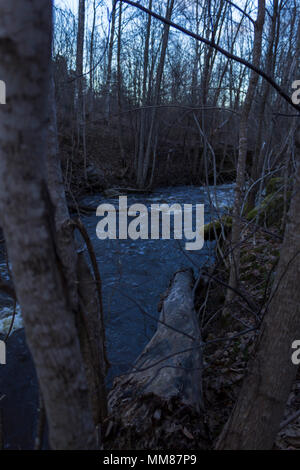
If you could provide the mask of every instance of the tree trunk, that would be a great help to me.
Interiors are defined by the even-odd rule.
[[[47,188],[46,161],[47,99],[49,88],[52,17],[52,3],[48,0],[18,0],[6,3],[0,8],[0,51],[3,58],[0,65],[0,74],[9,85],[7,105],[0,107],[0,209],[9,258],[12,264],[12,273],[18,299],[22,310],[27,340],[32,353],[47,411],[51,448],[56,449],[92,449],[96,444],[91,409],[84,367],[75,324],[75,315],[68,295],[67,282],[64,275],[56,244],[55,225],[52,202]]]
[[[75,107],[77,126],[77,150],[79,150],[80,142],[82,142],[83,157],[84,165],[84,173],[85,179],[87,182],[87,176],[86,169],[87,165],[86,156],[85,123],[85,107],[83,89],[83,57],[84,41],[85,19],[85,0],[79,0],[78,7],[78,23],[77,38],[76,61],[76,88]]]
[[[150,160],[150,156],[153,142],[153,138],[155,140],[156,133],[158,128],[158,123],[156,119],[157,115],[157,111],[156,107],[160,101],[161,85],[164,67],[169,35],[170,26],[165,23],[163,32],[161,52],[160,59],[158,66],[155,89],[154,100],[154,106],[151,113],[151,119],[149,132],[147,142],[146,151],[142,163],[141,167],[139,168],[138,181],[138,185],[140,188],[144,187],[146,183]],[[174,4],[174,0],[168,0],[166,11],[166,19],[169,20],[171,19]]]
[[[147,112],[145,108],[147,101],[147,82],[148,74],[149,52],[150,39],[151,27],[151,23],[152,19],[151,15],[148,15],[146,32],[144,53],[143,70],[143,79],[142,102],[142,108],[140,112],[140,123],[139,140],[138,149],[137,164],[136,168],[137,182],[142,178],[143,162],[145,150],[145,140],[147,116]],[[149,0],[148,7],[150,11],[152,8],[152,0]]]
[[[47,163],[48,183],[50,196],[55,209],[55,222],[57,250],[61,261],[68,289],[68,294],[73,311],[76,312],[76,324],[87,375],[90,396],[93,410],[94,422],[96,427],[106,417],[107,411],[105,380],[106,368],[105,335],[104,326],[99,314],[103,314],[102,308],[97,301],[97,291],[94,280],[82,250],[77,255],[73,232],[73,227],[69,223],[70,217],[67,205],[59,156],[56,117],[54,82],[52,77],[50,96],[50,121],[48,141]]]
[[[297,138],[298,152],[298,166],[295,178],[294,192],[291,202],[284,238],[270,302],[262,322],[260,335],[254,352],[254,356],[249,365],[248,373],[243,383],[237,403],[229,420],[225,427],[217,445],[217,449],[240,449],[267,450],[272,448],[283,416],[285,406],[294,380],[295,380],[298,368],[291,360],[293,340],[300,338],[300,264],[299,260],[300,252],[300,194],[299,190],[300,180],[300,128],[298,128]]]
[[[241,213],[243,198],[243,194],[245,179],[245,172],[247,152],[248,142],[248,122],[252,104],[258,80],[258,76],[255,72],[251,71],[249,84],[241,116],[239,132],[239,151],[236,175],[236,180],[235,197],[233,211],[233,219],[231,243],[232,250],[232,257],[230,269],[230,274],[229,285],[236,288],[239,277],[240,249],[239,244],[241,233]],[[253,48],[253,65],[259,67],[261,55],[262,43],[262,37],[265,15],[265,0],[259,0],[258,5],[258,10],[257,19],[255,23],[254,41]],[[228,289],[226,299],[226,303],[231,302],[233,295],[233,291]]]
[[[89,55],[90,78],[89,83],[89,111],[92,115],[93,114],[94,102],[94,44],[96,20],[96,11],[97,9],[96,4],[96,0],[93,0],[93,16],[91,34],[90,42]]]
[[[117,2],[116,0],[113,0],[112,8],[111,25],[109,45],[108,54],[108,62],[107,69],[106,82],[104,91],[105,101],[105,114],[107,121],[110,117],[110,102],[111,84],[112,64],[113,50],[115,31],[116,8]]]
[[[121,29],[122,23],[122,2],[123,1],[119,0],[119,11],[118,32],[118,36],[117,59],[117,90],[118,112],[118,121],[117,119],[118,127],[118,136],[122,165],[125,166],[125,154],[123,138],[122,119],[122,99],[121,95],[122,91],[122,82],[121,59],[121,41],[122,27]]]
[[[271,87],[267,81],[263,81],[262,86],[260,103],[259,104],[257,116],[258,124],[258,131],[257,142],[253,158],[251,169],[251,182],[257,181],[261,175],[263,164],[262,151],[263,141],[265,137],[264,124],[265,109],[266,107],[267,101]],[[278,16],[278,0],[274,0],[273,5],[273,13],[271,22],[271,26],[268,39],[269,41],[266,60],[265,71],[267,75],[273,78],[275,65],[275,59],[274,55],[276,50],[275,44],[276,26],[278,31],[280,26],[277,24]],[[255,199],[258,187],[255,185],[248,195],[247,208],[248,212],[255,207]]]

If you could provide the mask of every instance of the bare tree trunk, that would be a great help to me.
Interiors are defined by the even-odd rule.
[[[0,7],[0,51],[3,58],[0,65],[0,74],[10,86],[8,104],[0,107],[0,207],[3,227],[17,295],[22,311],[27,339],[35,364],[47,412],[51,447],[55,449],[90,449],[96,446],[93,422],[85,372],[75,324],[75,316],[57,248],[53,207],[47,186],[46,163],[47,98],[49,81],[52,20],[52,3],[48,0],[17,0],[13,2],[7,2]]]
[[[158,66],[155,89],[154,102],[154,106],[151,113],[151,117],[150,128],[148,136],[146,151],[145,155],[143,160],[142,171],[138,180],[138,187],[144,187],[146,182],[149,167],[151,150],[152,147],[153,137],[155,141],[155,135],[157,131],[157,119],[156,121],[157,111],[156,106],[158,105],[160,100],[161,86],[165,60],[166,52],[168,43],[169,33],[170,26],[166,24],[164,26],[160,59]],[[166,19],[169,20],[171,19],[174,4],[174,0],[168,0],[166,12]]]
[[[261,331],[251,363],[236,405],[217,446],[218,449],[271,449],[278,431],[290,390],[296,377],[298,367],[291,362],[292,342],[300,337],[300,292],[299,288],[300,276],[300,190],[300,127],[298,131],[296,136],[298,148],[298,166],[295,178],[294,192],[291,202],[284,238],[270,302],[261,326]]]
[[[118,137],[121,157],[122,163],[125,167],[125,154],[123,138],[122,121],[122,114],[121,116],[122,108],[121,94],[122,90],[122,82],[121,59],[121,41],[122,27],[121,29],[122,23],[122,1],[120,0],[119,3],[119,10],[118,33],[118,38],[117,61],[117,89],[118,111]]]
[[[116,10],[117,1],[113,0],[112,9],[111,24],[110,39],[109,41],[108,58],[107,73],[106,78],[106,82],[104,91],[106,104],[105,109],[105,114],[107,119],[109,120],[110,116],[110,91],[111,83],[112,63],[113,49],[115,32],[115,28]]]
[[[57,248],[67,283],[69,297],[73,310],[76,314],[76,325],[82,353],[85,364],[90,396],[93,410],[94,421],[96,426],[106,417],[107,411],[105,382],[106,366],[105,337],[104,327],[99,314],[101,309],[97,301],[97,294],[95,283],[82,251],[77,255],[73,233],[73,228],[69,223],[70,218],[66,200],[60,161],[59,159],[54,86],[54,81],[52,77],[50,93],[50,121],[48,141],[47,163],[48,185],[51,199],[55,208],[55,221]]]
[[[93,111],[94,103],[94,41],[95,33],[96,11],[97,9],[96,4],[96,0],[93,0],[93,18],[92,25],[90,42],[89,59],[90,74],[89,93],[89,110],[92,114]]]
[[[198,98],[198,69],[200,61],[200,46],[198,41],[195,41],[195,48],[193,66],[192,72],[191,91],[191,96],[192,104],[194,107],[197,102]],[[196,30],[196,34],[199,34],[200,21],[199,14],[199,0],[195,0],[195,12]]]
[[[83,70],[83,57],[84,35],[85,13],[85,0],[78,0],[78,22],[77,39],[76,60],[77,94],[78,112],[82,114],[82,103],[81,105],[83,90],[83,76],[82,78]]]
[[[147,102],[147,84],[148,72],[149,54],[149,50],[151,27],[151,23],[152,17],[148,14],[147,25],[144,53],[143,72],[143,79],[142,102],[142,108],[140,114],[140,124],[139,141],[136,172],[137,176],[137,181],[142,180],[143,164],[145,149],[145,140],[146,126],[147,116],[145,106]],[[150,11],[152,8],[152,0],[149,0],[149,4],[148,7]]]
[[[78,0],[78,22],[77,39],[76,62],[76,106],[75,106],[77,125],[77,147],[79,150],[80,142],[82,141],[83,156],[84,164],[84,172],[85,180],[87,180],[87,176],[86,169],[87,165],[86,156],[85,123],[85,107],[83,91],[83,56],[84,40],[85,18],[85,0]]]
[[[241,116],[239,132],[239,152],[236,176],[235,198],[233,212],[233,221],[231,242],[233,250],[230,271],[229,285],[236,288],[239,277],[240,249],[238,244],[240,239],[241,231],[241,212],[245,179],[245,171],[248,142],[248,122],[252,104],[258,80],[258,76],[255,72],[251,71],[249,84]],[[262,45],[262,37],[265,15],[265,0],[258,0],[258,10],[257,19],[255,23],[254,41],[253,48],[253,65],[259,67]],[[228,289],[226,301],[230,302],[233,296],[233,291]]]
[[[263,80],[262,87],[262,95],[257,115],[258,125],[258,133],[257,142],[251,168],[251,178],[253,182],[259,179],[262,170],[263,160],[261,157],[263,141],[265,134],[264,129],[264,123],[263,123],[268,96],[271,88],[269,83]],[[269,41],[267,53],[265,70],[268,75],[273,78],[274,74],[275,62],[274,54],[276,49],[275,44],[276,26],[278,31],[280,26],[280,25],[277,26],[278,12],[278,0],[274,0],[273,5],[273,14],[271,22],[271,29],[269,35]],[[250,211],[255,205],[255,197],[257,190],[257,186],[253,186],[253,190],[249,194],[247,204],[247,210]]]
[[[209,86],[213,65],[212,61],[213,55],[216,51],[212,48],[206,48],[205,53],[204,68],[201,83],[201,95],[202,103],[204,106],[207,104],[207,100],[209,92]],[[211,37],[211,41],[215,44],[216,35],[221,17],[222,12],[224,9],[224,3],[225,5],[225,10],[227,6],[226,2],[220,2],[217,12],[215,16],[215,20],[213,25],[213,29]],[[207,14],[208,20],[208,24],[206,27],[206,38],[209,39],[212,19],[211,10],[211,1],[206,2],[206,6],[208,10]],[[219,40],[217,40],[218,45]]]

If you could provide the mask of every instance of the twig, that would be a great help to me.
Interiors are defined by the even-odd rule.
[[[290,96],[286,94],[282,88],[269,76],[265,72],[259,68],[255,66],[248,61],[229,52],[213,42],[177,24],[154,12],[145,7],[138,3],[134,2],[130,0],[122,0],[126,3],[135,7],[141,10],[168,25],[199,41],[204,43],[210,47],[215,49],[229,59],[233,60],[244,65],[255,72],[266,80],[278,93],[286,101],[294,108],[300,113],[300,106],[295,104],[292,100]]]
[[[81,219],[71,219],[67,222],[74,228],[78,229],[86,244],[87,248],[90,258],[95,278],[95,282],[98,295],[100,315],[100,319],[102,331],[103,344],[104,358],[107,368],[108,369],[110,365],[107,355],[106,347],[105,334],[104,318],[102,296],[102,283],[100,274],[94,250],[90,239],[88,233],[86,229],[80,220]]]

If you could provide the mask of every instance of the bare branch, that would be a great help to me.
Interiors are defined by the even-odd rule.
[[[165,23],[189,36],[208,45],[227,57],[228,59],[233,60],[240,63],[244,65],[248,68],[252,70],[266,80],[277,92],[280,96],[294,108],[300,113],[300,106],[293,103],[291,97],[287,95],[281,87],[269,76],[262,70],[244,59],[233,54],[227,51],[218,45],[211,41],[197,34],[192,32],[181,26],[173,22],[137,3],[130,0],[123,0],[123,2],[133,6],[141,10],[159,20]]]

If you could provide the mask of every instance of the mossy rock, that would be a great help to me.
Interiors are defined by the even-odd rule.
[[[267,227],[280,225],[282,220],[284,205],[284,198],[283,193],[278,193],[274,192],[267,195],[262,201],[260,206],[257,206],[250,211],[248,213],[246,217],[248,221],[254,220],[259,213],[258,223],[263,224],[265,223]],[[287,201],[289,206],[291,196],[291,192],[287,191]]]
[[[214,220],[204,226],[204,240],[214,240],[221,235],[222,231],[222,226],[223,224],[223,229],[226,236],[230,231],[232,226],[232,217],[230,216],[222,216],[220,220]]]

